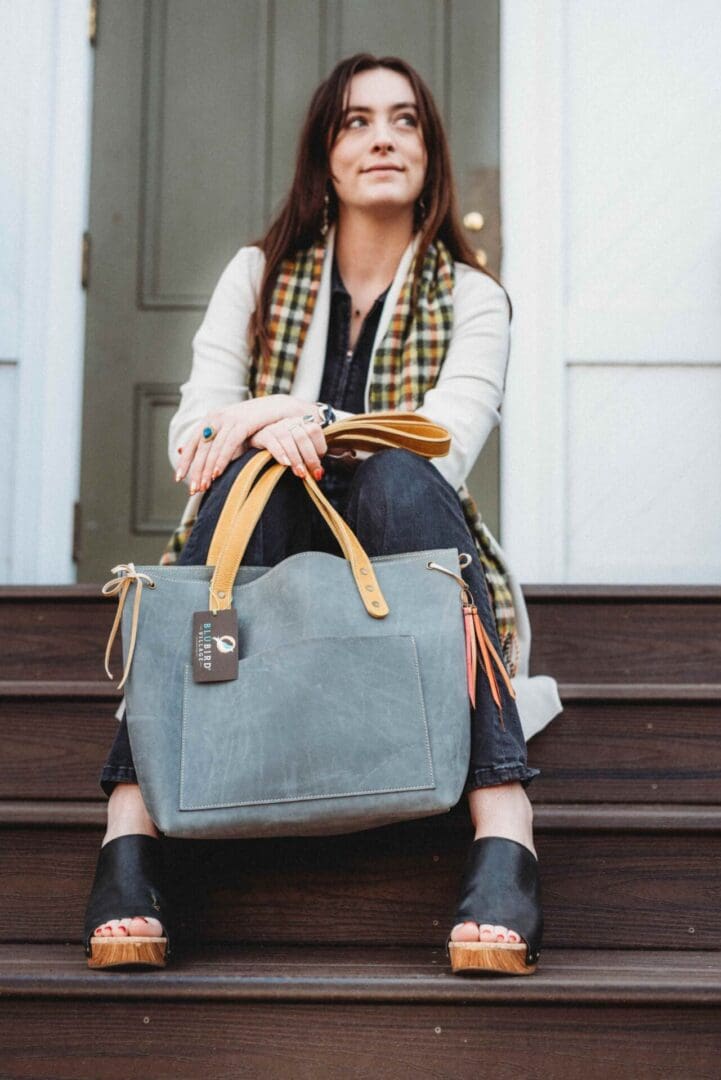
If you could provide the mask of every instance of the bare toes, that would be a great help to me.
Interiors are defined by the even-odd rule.
[[[144,936],[159,937],[163,936],[162,924],[157,919],[140,916],[129,920],[130,928],[130,933],[134,936]]]
[[[451,933],[451,941],[479,941],[479,935],[478,926],[471,921],[455,925]]]

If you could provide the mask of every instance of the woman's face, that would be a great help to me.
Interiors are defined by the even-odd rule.
[[[331,176],[341,207],[370,211],[381,210],[393,212],[412,208],[423,188],[427,163],[427,154],[419,122],[414,92],[406,77],[390,69],[378,68],[355,74],[350,83],[346,110],[339,133],[329,155]]]

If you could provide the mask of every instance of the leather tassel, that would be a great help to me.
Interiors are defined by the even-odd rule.
[[[476,683],[477,649],[473,619],[473,615],[477,610],[475,605],[463,603],[463,607],[466,651],[466,667],[468,691],[472,707],[475,708],[476,698]]]
[[[497,682],[493,668],[492,657],[495,662],[503,679],[511,697],[515,700],[516,694],[502,660],[498,655],[477,613],[477,608],[473,608],[472,616],[485,672],[488,678],[492,695],[498,709],[501,727],[505,727],[503,720],[502,705]]]

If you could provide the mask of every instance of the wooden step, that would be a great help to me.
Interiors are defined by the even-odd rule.
[[[548,727],[528,742],[529,763],[542,771],[527,790],[533,802],[718,803],[721,793],[721,685],[687,684],[598,684],[560,684],[559,691],[564,708]]]
[[[344,837],[214,842],[165,841],[169,884],[181,936],[187,941],[401,945],[442,945],[450,928],[461,870],[471,835],[464,806],[449,814]],[[718,902],[721,873],[721,811],[720,807],[561,804],[536,807],[535,832],[542,873],[547,945],[554,948],[721,950],[721,907]],[[98,803],[0,803],[0,861],[4,869],[0,906],[0,941],[78,941],[103,829],[104,807]]]
[[[633,802],[716,803],[721,789],[721,685],[666,685],[560,684],[564,711],[529,744],[529,761],[542,772],[527,789],[533,802]],[[114,714],[121,696],[108,682],[50,681],[0,681],[0,743],[3,747],[3,768],[0,772],[0,799],[106,799],[97,781],[118,726]]]
[[[549,673],[561,682],[721,683],[721,586],[523,585],[532,630],[531,673]],[[0,680],[91,680],[103,678],[103,654],[117,604],[101,596],[99,585],[70,586],[7,586],[0,588]]]
[[[721,954],[546,950],[535,976],[462,979],[449,973],[442,949],[286,948],[208,949],[182,957],[167,969],[148,972],[89,972],[78,946],[0,946],[0,1042],[3,1077],[43,1077],[104,1080],[140,1075],[179,1080],[208,1076],[215,1078],[389,1078],[434,1077],[550,1080],[628,1078],[636,1080],[683,1080],[715,1077],[721,1045]]]
[[[531,672],[547,672],[562,682],[661,683],[721,683],[721,587],[714,585],[523,585],[532,630]]]

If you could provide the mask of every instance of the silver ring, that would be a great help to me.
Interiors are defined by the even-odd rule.
[[[312,414],[308,414],[302,417],[303,422],[318,422],[316,417]]]

